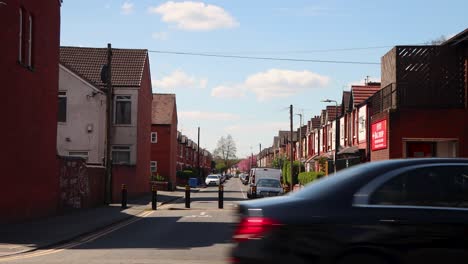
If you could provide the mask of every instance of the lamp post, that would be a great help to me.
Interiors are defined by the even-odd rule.
[[[339,142],[339,137],[338,132],[339,134],[338,126],[339,128],[339,122],[337,118],[338,116],[338,104],[336,100],[326,99],[325,100],[321,100],[321,102],[324,102],[329,103],[334,102],[335,104],[335,125],[336,123],[335,130],[335,149],[333,157],[334,172],[336,175],[336,155],[338,150]]]

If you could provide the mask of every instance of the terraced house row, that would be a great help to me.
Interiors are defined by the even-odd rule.
[[[468,90],[467,86],[468,60],[468,28],[439,45],[397,46],[388,51],[381,59],[381,83],[368,82],[362,85],[354,85],[335,99],[324,100],[335,104],[327,106],[317,115],[309,119],[306,124],[294,131],[292,140],[288,131],[279,131],[278,136],[274,138],[273,146],[259,153],[259,166],[270,166],[273,159],[279,156],[290,157],[290,148],[293,148],[293,159],[302,161],[308,171],[318,170],[319,160],[322,156],[328,160],[328,172],[341,169],[358,163],[388,159],[422,157],[468,157]]]

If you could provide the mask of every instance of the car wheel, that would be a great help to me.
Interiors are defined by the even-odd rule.
[[[388,260],[381,256],[370,254],[360,253],[358,254],[353,254],[345,256],[339,259],[336,263],[339,264],[352,264],[356,263],[363,264],[391,264]]]

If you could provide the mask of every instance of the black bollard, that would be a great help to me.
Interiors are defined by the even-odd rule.
[[[218,198],[218,207],[219,209],[223,209],[223,198],[224,188],[222,184],[219,185]]]
[[[253,186],[252,187],[252,197],[253,199],[257,198],[257,190],[255,185]]]
[[[153,184],[152,189],[152,210],[157,210],[157,191],[155,186]]]
[[[127,188],[125,184],[122,184],[122,192],[121,199],[122,197],[121,204],[121,208],[127,208]]]
[[[190,186],[188,185],[186,185],[185,190],[185,208],[190,208]]]

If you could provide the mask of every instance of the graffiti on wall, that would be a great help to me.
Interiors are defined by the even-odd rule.
[[[86,200],[90,195],[90,191],[89,176],[85,161],[83,159],[79,158],[61,157],[60,164],[60,182],[60,208],[62,209],[83,208]]]

